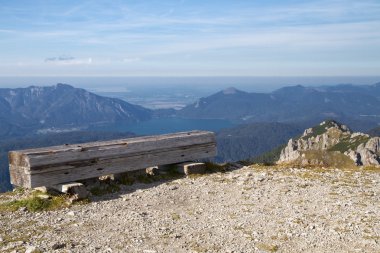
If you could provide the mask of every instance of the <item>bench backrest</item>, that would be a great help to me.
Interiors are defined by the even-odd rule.
[[[96,142],[73,145],[65,145],[16,151],[9,152],[9,165],[11,180],[13,185],[31,188],[42,186],[46,186],[79,180],[98,177],[104,175],[121,173],[133,170],[141,169],[152,166],[169,164],[214,157],[216,154],[216,148],[215,133],[206,131],[191,131],[170,134],[132,138],[108,141]]]

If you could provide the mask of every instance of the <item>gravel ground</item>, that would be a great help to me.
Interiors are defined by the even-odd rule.
[[[20,210],[16,212],[0,214],[0,252],[95,252],[141,252],[145,253],[164,252],[380,252],[380,171],[347,171],[335,169],[300,169],[250,166],[225,173],[218,173],[178,179],[171,181],[125,186],[117,193],[94,198],[90,204],[72,206],[63,210],[36,213]]]

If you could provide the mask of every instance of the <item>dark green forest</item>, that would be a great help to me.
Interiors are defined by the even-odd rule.
[[[237,126],[233,128],[222,130],[217,135],[218,154],[216,158],[216,162],[246,160],[250,158],[258,156],[270,151],[279,146],[287,143],[289,139],[302,133],[304,129],[303,125],[279,123],[254,123]]]
[[[380,135],[380,127],[376,127],[378,128],[375,128],[369,131],[368,134],[373,137],[379,137]]]

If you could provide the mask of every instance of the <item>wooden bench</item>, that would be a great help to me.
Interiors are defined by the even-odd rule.
[[[192,131],[170,134],[123,139],[119,140],[96,142],[73,145],[65,145],[16,151],[9,152],[9,166],[12,185],[28,188],[32,188],[72,182],[80,180],[99,177],[105,175],[122,173],[134,170],[143,169],[152,166],[171,164],[213,157],[216,155],[216,144],[214,132],[202,131]]]

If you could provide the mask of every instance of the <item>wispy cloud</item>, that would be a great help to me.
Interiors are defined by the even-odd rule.
[[[51,57],[45,58],[44,62],[49,64],[64,65],[87,65],[92,64],[93,61],[92,58],[84,58],[80,59],[70,56],[59,56],[57,57]]]
[[[45,59],[45,62],[50,62],[65,61],[70,61],[75,60],[75,58],[70,56],[61,56],[57,57],[50,57]]]

